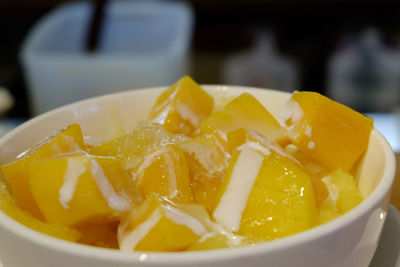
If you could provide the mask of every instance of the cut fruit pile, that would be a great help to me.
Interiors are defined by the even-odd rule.
[[[150,113],[147,122],[141,122],[129,133],[94,147],[86,146],[79,124],[73,124],[46,139],[11,162],[0,166],[5,181],[0,181],[0,208],[12,218],[33,229],[63,239],[84,244],[130,251],[186,251],[227,248],[254,244],[283,237],[306,230],[336,218],[359,204],[363,197],[352,174],[362,156],[366,152],[373,123],[371,119],[319,94],[310,92],[295,92],[283,109],[279,121],[252,95],[245,93],[238,96],[214,112],[214,99],[187,75],[160,94]]]

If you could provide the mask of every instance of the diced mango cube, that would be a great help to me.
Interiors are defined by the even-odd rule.
[[[22,154],[13,162],[3,165],[1,168],[3,175],[9,184],[19,206],[37,218],[43,218],[33,198],[29,187],[28,176],[28,169],[31,164],[36,161],[49,158],[64,153],[69,153],[84,150],[84,142],[80,126],[77,124],[72,124],[72,125],[64,129],[52,136],[35,145],[32,149]]]
[[[289,144],[284,148],[285,152],[286,152],[294,158],[303,166],[304,166],[309,173],[315,176],[321,177],[327,174],[329,171],[320,164],[313,159],[309,154],[299,149],[294,145],[293,144]]]
[[[326,184],[326,185],[329,192],[329,196],[322,204],[320,209],[322,216],[320,214],[320,222],[322,223],[329,219],[329,220],[347,212],[359,204],[363,199],[362,194],[357,185],[353,176],[346,172],[340,169],[330,173],[321,180]]]
[[[50,223],[74,227],[81,227],[105,225],[110,222],[116,220],[115,216],[122,213],[130,210],[132,206],[137,205],[140,200],[140,195],[134,184],[130,175],[123,168],[119,160],[113,158],[97,157],[81,154],[40,161],[31,164],[29,171],[29,182],[33,197],[36,202],[46,221]]]
[[[286,131],[278,122],[257,99],[248,93],[244,93],[239,96],[224,106],[222,110],[215,112],[204,121],[203,122],[200,127],[200,133],[214,134],[220,138],[221,140],[226,142],[228,133],[239,128],[245,128],[256,132],[275,141],[282,142],[287,139]]]
[[[193,244],[209,231],[208,221],[209,221],[208,215],[204,208],[200,205],[194,204],[176,204],[162,197],[155,195],[150,195],[142,205],[136,210],[132,211],[130,217],[120,225],[118,233],[118,238],[121,250],[130,251],[134,250],[139,251],[181,251]]]
[[[219,143],[218,139],[211,135],[209,136],[200,136],[191,140],[185,141],[178,145],[184,153],[189,167],[190,181],[193,194],[196,202],[203,205],[208,210],[211,212],[212,207],[214,203],[217,191],[222,181],[229,164],[230,155],[226,149]]]
[[[285,151],[299,162],[310,175],[312,184],[313,186],[316,203],[318,209],[328,196],[329,194],[328,190],[325,184],[321,180],[322,176],[328,172],[328,171],[313,159],[306,153],[305,153],[292,144],[290,144],[285,147]]]
[[[193,251],[206,250],[217,249],[230,248],[248,245],[255,243],[246,237],[226,232],[213,232],[204,236],[194,244],[187,248],[187,251]]]
[[[89,150],[89,153],[93,155],[117,157],[123,161],[126,168],[131,170],[137,166],[149,153],[155,150],[162,144],[177,143],[188,139],[188,136],[172,134],[168,132],[160,125],[156,123],[140,122],[129,134],[121,136],[100,145],[96,146]]]
[[[285,157],[291,158],[290,154],[286,153],[279,144],[269,138],[260,135],[256,132],[252,130],[243,128],[241,128],[232,131],[227,134],[227,142],[229,151],[232,153],[241,146],[249,142],[253,143],[265,148],[270,149],[281,155]]]
[[[41,221],[22,210],[20,208],[17,204],[13,195],[9,191],[5,183],[0,180],[0,210],[15,220],[24,225],[42,233],[58,238],[74,242],[78,241],[81,236],[80,232],[74,229],[64,226],[46,223]]]
[[[141,192],[146,196],[152,193],[156,193],[158,194],[180,202],[188,202],[193,201],[193,195],[190,185],[189,170],[183,152],[174,144],[169,144],[160,147],[156,150],[148,154],[144,159],[142,163],[138,165],[134,172],[136,182]]]
[[[233,157],[224,180],[220,188],[213,216],[216,221],[233,232],[257,240],[269,240],[282,237],[308,229],[315,225],[316,219],[316,210],[314,194],[310,176],[300,168],[296,162],[254,142],[249,142],[239,148]]]
[[[220,233],[212,233],[209,235],[204,237],[186,249],[188,251],[211,250],[209,249],[220,249],[233,247],[230,243],[230,242],[229,238],[225,235]]]
[[[282,112],[281,117],[287,128],[289,137],[294,145],[311,156],[316,161],[329,170],[333,171],[339,168],[348,171],[362,154],[367,150],[370,133],[373,127],[373,120],[343,105],[315,92],[294,92],[290,100]]]
[[[297,163],[300,168],[307,172],[311,174],[310,177],[313,188],[314,193],[317,207],[328,197],[328,191],[324,183],[318,177],[314,176],[316,171],[322,172],[323,168],[316,164],[311,164],[315,162],[306,155],[302,155],[305,153],[302,153],[292,145],[288,145],[284,150],[276,143],[272,141],[267,138],[264,138],[253,131],[241,128],[231,132],[227,136],[228,142],[228,146],[232,152],[233,151],[245,143],[249,142],[260,145],[269,149],[277,153],[281,156],[294,160],[293,164]]]
[[[161,124],[168,131],[172,133],[181,133],[189,136],[194,130],[198,128],[201,122],[210,115],[213,109],[214,102],[213,98],[188,76],[185,76],[170,87],[159,96],[149,115],[149,120]]]
[[[76,241],[82,244],[106,248],[118,249],[119,248],[117,236],[117,231],[119,222],[113,222],[106,225],[86,227],[77,229],[81,234],[80,238]]]

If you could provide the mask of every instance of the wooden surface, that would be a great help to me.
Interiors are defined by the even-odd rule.
[[[400,154],[396,154],[396,161],[397,165],[395,179],[393,186],[391,200],[392,204],[397,207],[397,208],[400,212]]]

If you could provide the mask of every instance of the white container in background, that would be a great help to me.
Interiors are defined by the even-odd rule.
[[[181,76],[188,73],[187,63],[188,57],[187,53],[189,48],[193,29],[193,11],[188,4],[181,2],[157,1],[111,1],[105,8],[105,20],[98,51],[94,53],[89,53],[84,50],[91,8],[88,3],[72,3],[64,5],[49,13],[34,26],[24,42],[21,53],[21,59],[29,89],[30,102],[34,116],[56,107],[82,99],[107,93],[128,89],[171,84]]]

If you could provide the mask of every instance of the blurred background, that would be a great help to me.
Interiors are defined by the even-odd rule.
[[[118,1],[14,0],[0,0],[0,88],[0,110],[7,122],[18,123],[55,107],[89,97],[128,89],[171,84],[182,75],[189,74],[198,82],[204,84],[224,84],[247,85],[286,91],[301,90],[317,91],[376,118],[377,125],[391,141],[393,147],[398,151],[400,136],[397,115],[400,105],[400,1],[359,0],[234,0],[150,1],[122,0]]]

